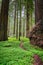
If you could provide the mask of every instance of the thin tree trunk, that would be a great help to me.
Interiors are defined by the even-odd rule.
[[[21,35],[23,38],[23,20],[22,18],[21,27]]]
[[[16,34],[17,26],[17,9],[16,11],[16,16],[15,27],[15,36],[16,38]]]
[[[15,26],[16,22],[16,3],[15,1],[15,5],[14,16],[14,36],[15,34],[15,28],[16,24]]]
[[[20,17],[19,28],[19,39],[20,41],[21,31],[21,0],[20,1]]]
[[[4,41],[8,39],[7,32],[8,20],[8,14],[9,4],[9,0],[2,0],[1,12],[1,16],[0,25],[0,41]]]
[[[27,19],[26,30],[26,37],[28,37],[27,34],[28,36],[29,26],[29,7],[28,0],[27,1],[27,12],[26,16],[27,14]]]
[[[30,13],[30,17],[29,20],[30,18],[29,23],[29,31],[33,30],[32,29],[32,25],[33,27],[32,22],[32,13]]]
[[[16,18],[18,18],[17,23],[17,27],[18,31],[17,29],[18,33],[17,31],[18,35],[17,33],[18,37],[19,40],[19,17]],[[19,15],[19,10],[18,13]]]
[[[18,7],[17,9],[17,24],[16,35],[17,40],[18,38]]]

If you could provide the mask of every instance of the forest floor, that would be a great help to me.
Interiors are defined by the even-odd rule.
[[[36,46],[31,45],[29,40],[25,38],[20,40],[22,40],[22,42],[19,41],[13,38],[9,38],[9,40],[4,42],[5,41],[1,42],[0,43],[0,65],[33,65],[34,58],[33,60],[33,58],[34,54],[38,54],[41,58],[43,61],[43,49],[40,48]]]

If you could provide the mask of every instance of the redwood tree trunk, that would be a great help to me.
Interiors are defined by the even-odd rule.
[[[39,14],[38,5],[38,0],[35,0],[35,23],[37,23],[39,18]]]
[[[43,15],[42,16],[43,12],[43,0],[35,0],[35,21],[36,23],[41,19]]]
[[[38,0],[37,6],[38,4],[37,8],[38,6],[38,10],[36,10],[36,13],[38,11],[38,20],[37,18],[36,16],[37,21],[35,22],[37,22],[33,29],[32,30],[29,35],[30,40],[32,44],[37,45],[42,48],[43,48],[43,0]],[[37,14],[36,15],[37,17]]]
[[[8,14],[9,4],[9,0],[2,0],[1,13],[0,26],[0,41],[4,41],[8,39],[7,32],[8,20]]]

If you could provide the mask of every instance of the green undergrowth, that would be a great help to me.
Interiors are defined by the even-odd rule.
[[[0,65],[33,65],[33,61],[34,59],[33,59],[34,54],[38,54],[41,58],[43,60],[43,49],[39,48],[37,46],[34,46],[30,44],[30,41],[29,41],[30,40],[24,37],[24,38],[21,37],[21,41],[17,40],[16,38],[8,38],[9,40],[8,41],[2,41],[2,42],[0,42]],[[23,48],[20,47],[21,42],[23,46]],[[21,41],[22,41],[22,42]]]

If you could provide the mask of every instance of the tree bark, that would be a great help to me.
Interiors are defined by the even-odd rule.
[[[43,0],[35,0],[35,23],[36,23],[42,18],[43,10]]]
[[[26,37],[28,37],[27,34],[28,36],[29,28],[29,5],[28,0],[27,1],[26,5],[27,3],[27,10],[26,14],[27,12],[26,16],[27,14],[27,18],[26,29]]]
[[[15,0],[15,5],[14,16],[14,36],[15,34],[15,29],[16,17],[16,2]]]
[[[31,43],[40,47],[43,48],[43,0],[38,0],[38,7],[37,5],[38,9],[39,18],[36,24],[30,33],[29,36]],[[37,10],[36,9],[36,11],[37,11]]]
[[[39,19],[39,13],[38,10],[39,12],[38,7],[38,0],[35,0],[35,23],[37,23]]]
[[[19,28],[19,39],[20,41],[21,31],[21,0],[20,1],[20,17]]]
[[[17,24],[16,35],[17,40],[18,38],[18,7],[17,9]]]
[[[1,17],[0,22],[0,41],[4,41],[8,39],[7,32],[8,20],[8,14],[9,4],[9,0],[2,0],[1,12],[1,16],[0,19]]]

